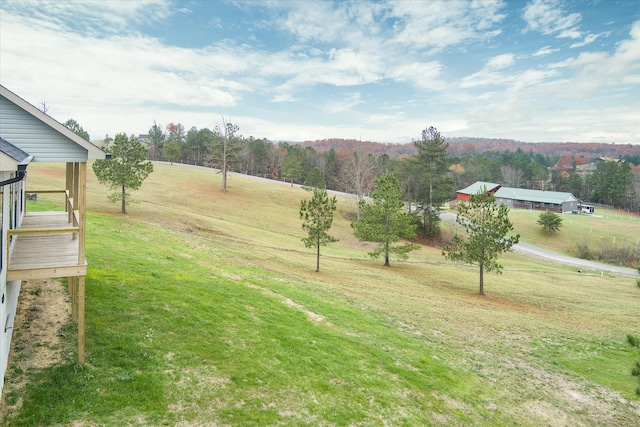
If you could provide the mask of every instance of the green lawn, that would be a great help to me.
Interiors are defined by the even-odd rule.
[[[640,334],[640,289],[631,277],[580,275],[572,269],[511,254],[503,255],[504,275],[485,275],[486,297],[477,295],[478,268],[444,261],[439,249],[424,247],[404,263],[393,260],[390,269],[365,254],[370,248],[354,239],[347,219],[356,207],[352,199],[340,199],[333,233],[341,242],[323,248],[320,273],[315,273],[315,252],[304,248],[298,212],[300,200],[310,195],[298,188],[231,177],[227,194],[219,190],[220,174],[156,164],[156,170],[137,194],[127,216],[118,214],[119,206],[106,202],[107,190],[97,185],[90,175],[89,189],[86,364],[74,364],[75,336],[73,325],[63,326],[65,362],[43,369],[8,372],[26,382],[10,399],[22,396],[21,408],[9,408],[2,425],[241,425],[327,426],[504,425],[632,425],[640,423],[640,401],[634,392],[638,382],[629,372],[640,354],[627,343],[626,333]],[[36,185],[65,177],[49,166],[30,165],[30,179]],[[47,177],[38,183],[37,171]]]

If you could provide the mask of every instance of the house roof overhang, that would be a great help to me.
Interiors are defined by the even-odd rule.
[[[0,171],[9,171],[20,170],[24,171],[32,159],[33,157],[19,148],[13,145],[4,139],[0,137]]]
[[[65,126],[37,108],[2,85],[0,85],[0,95],[14,104],[27,113],[31,115],[76,144],[83,148],[87,151],[87,159],[105,159],[106,153],[100,148],[76,134]]]

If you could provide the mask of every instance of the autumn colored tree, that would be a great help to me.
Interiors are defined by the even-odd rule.
[[[337,200],[335,196],[329,197],[325,189],[314,188],[311,200],[301,200],[300,217],[303,221],[302,227],[309,235],[302,240],[307,248],[316,247],[316,272],[320,271],[320,247],[339,240],[328,234],[328,230],[331,228],[335,210],[337,207]]]

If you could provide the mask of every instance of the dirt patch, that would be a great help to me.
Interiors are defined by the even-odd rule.
[[[69,301],[69,294],[58,280],[42,280],[24,281],[21,286],[14,326],[12,341],[2,398],[0,405],[0,420],[9,411],[14,411],[20,408],[22,403],[21,398],[16,399],[8,397],[14,395],[25,386],[28,370],[40,369],[61,363],[63,359],[61,328],[71,321],[71,305]]]

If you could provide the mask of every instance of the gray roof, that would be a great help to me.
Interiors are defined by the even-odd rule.
[[[457,191],[457,193],[472,195],[478,194],[481,191],[486,188],[486,191],[490,191],[494,190],[498,187],[500,187],[500,184],[480,181],[478,181],[473,184],[463,189]]]
[[[543,203],[561,204],[565,202],[577,201],[578,200],[573,194],[565,192],[545,191],[528,189],[505,187],[501,187],[495,194],[496,198],[518,200]]]
[[[0,137],[0,151],[12,158],[19,164],[23,162],[28,161],[31,156],[19,148],[13,145],[4,139]]]

